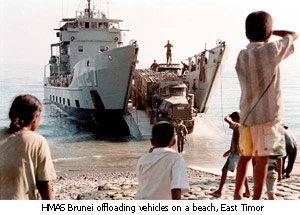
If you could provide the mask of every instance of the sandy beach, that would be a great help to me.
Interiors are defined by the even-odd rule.
[[[114,170],[98,170],[91,172],[69,172],[65,171],[58,174],[58,178],[53,183],[54,194],[56,200],[133,200],[138,187],[136,176],[134,171]],[[232,200],[234,191],[235,181],[234,176],[229,176],[223,189],[223,195],[219,198],[213,197],[210,193],[217,189],[219,184],[220,175],[188,168],[188,175],[190,183],[190,191],[184,194],[182,199],[187,200],[215,200],[219,199],[226,200]],[[278,183],[277,191],[276,195],[278,200],[300,200],[300,162],[296,162],[290,178],[285,179]],[[250,188],[253,188],[253,179],[250,175],[249,178]],[[267,199],[266,193],[264,194],[263,199]],[[244,198],[249,200],[252,198]]]

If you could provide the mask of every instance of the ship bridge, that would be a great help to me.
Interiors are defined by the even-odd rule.
[[[116,19],[110,19],[106,17],[106,15],[98,10],[91,9],[90,4],[90,0],[88,0],[88,7],[82,11],[76,11],[75,18],[63,18],[60,22],[60,27],[54,30],[59,31],[55,34],[59,39],[58,43],[51,44],[51,54],[50,61],[52,74],[64,75],[71,74],[75,64],[81,60],[97,54],[97,53],[120,47],[124,43],[122,35],[122,31],[126,31],[119,28],[122,20]]]

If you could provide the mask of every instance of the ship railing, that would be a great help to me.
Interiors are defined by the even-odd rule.
[[[69,87],[71,83],[73,78],[73,74],[61,75],[63,74],[58,75],[60,74],[53,74],[55,75],[51,75],[47,80],[47,81],[51,86],[62,87]]]
[[[81,19],[81,18],[85,18],[87,16],[87,12],[86,12],[82,10],[79,10],[75,11],[75,17]],[[100,15],[101,14],[103,13],[100,13],[100,10],[95,10],[91,9],[90,12],[91,17],[89,18],[101,18]],[[104,16],[102,15],[103,18],[106,18],[104,14]]]
[[[44,68],[44,86],[47,86],[49,83],[47,76],[47,72],[46,71],[48,66],[50,66],[50,63],[49,63],[45,65]]]
[[[54,72],[49,69],[49,71],[47,71],[47,68],[50,68],[51,64],[49,63],[44,66],[44,86],[48,86],[65,87],[69,87],[71,83],[73,78],[73,74],[63,74],[59,72]],[[47,76],[47,72],[49,72],[49,76]]]

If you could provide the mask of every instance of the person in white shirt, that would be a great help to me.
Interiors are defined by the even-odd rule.
[[[189,184],[185,162],[182,156],[170,147],[176,145],[176,133],[173,125],[165,121],[160,121],[153,126],[152,131],[152,137],[151,141],[152,147],[149,152],[141,157],[138,162],[136,170],[139,186],[136,194],[135,199],[140,200],[180,200],[182,194],[189,191]]]

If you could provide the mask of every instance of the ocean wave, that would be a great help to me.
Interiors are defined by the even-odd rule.
[[[98,159],[102,157],[101,155],[96,155],[92,156],[85,156],[77,157],[61,158],[53,159],[53,162],[56,163],[67,161],[76,161],[81,160],[94,158]]]

